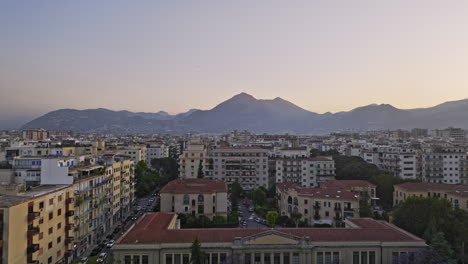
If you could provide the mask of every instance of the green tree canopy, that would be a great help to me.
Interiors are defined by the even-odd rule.
[[[296,229],[299,225],[300,219],[302,218],[302,214],[298,212],[292,212],[291,214],[291,218],[294,222],[296,225]]]
[[[198,178],[204,178],[203,164],[201,159],[198,167],[197,179]]]
[[[266,201],[266,192],[263,187],[262,189],[261,187],[256,189],[255,189],[252,194],[252,199],[255,205],[263,205]]]
[[[207,255],[201,248],[201,244],[198,240],[198,238],[196,238],[191,247],[191,254],[190,263],[193,264],[205,264],[206,258],[207,260]]]
[[[269,227],[273,228],[276,224],[276,223],[278,216],[278,212],[276,211],[269,211],[266,215],[266,219]]]

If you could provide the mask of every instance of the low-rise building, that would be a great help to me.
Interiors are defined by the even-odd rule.
[[[277,191],[278,207],[281,215],[285,215],[290,217],[292,212],[299,212],[302,216],[302,220],[309,224],[320,223],[325,223],[332,224],[342,220],[348,217],[359,217],[359,197],[350,191],[344,189],[328,188],[306,188],[294,183],[281,183],[276,185]]]
[[[206,147],[202,142],[197,140],[192,140],[187,146],[187,147],[179,157],[179,178],[198,178],[199,169],[205,167],[205,160],[207,156],[207,151]]]
[[[227,197],[228,187],[225,181],[205,179],[177,179],[169,183],[160,190],[160,198],[161,212],[165,212],[186,213],[196,215],[204,215],[211,218],[216,215],[227,216]]]
[[[201,250],[205,252],[208,258],[207,263],[236,263],[240,264],[269,263],[295,264],[310,263],[318,264],[333,263],[359,263],[388,264],[392,263],[402,254],[409,254],[427,248],[426,243],[421,239],[387,222],[370,219],[359,219],[345,220],[346,228],[286,228],[272,229],[268,228],[258,229],[229,228],[219,229],[177,229],[177,214],[165,213],[151,213],[146,215],[116,242],[112,250],[115,261],[125,264],[136,263],[165,264],[190,264],[192,242],[197,239],[201,244]]]
[[[393,201],[393,205],[397,206],[408,198],[411,197],[426,197],[441,198],[449,200],[452,204],[452,205],[460,208],[468,212],[468,185],[459,185],[447,184],[424,182],[408,182],[400,184],[394,186]]]
[[[362,180],[331,180],[320,184],[320,188],[324,188],[341,189],[345,190],[350,191],[359,196],[360,199],[364,199],[371,205],[375,205],[377,198],[376,194],[376,190],[377,186],[366,181]]]

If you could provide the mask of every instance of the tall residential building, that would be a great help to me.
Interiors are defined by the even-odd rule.
[[[217,179],[225,181],[229,184],[233,182],[238,182],[244,190],[251,190],[262,186],[269,189],[268,150],[257,147],[221,147],[211,151],[207,160],[205,170],[205,177],[213,179]]]
[[[466,147],[446,147],[434,146],[432,147],[423,149],[422,168],[423,179],[427,182],[437,183],[458,184],[468,184],[468,156]]]
[[[146,162],[149,167],[151,164],[151,160],[154,159],[166,158],[169,157],[169,146],[159,141],[160,142],[147,142],[146,153]]]
[[[206,170],[205,160],[207,156],[207,151],[206,147],[202,142],[193,140],[188,144],[186,148],[183,152],[179,157],[179,178],[197,178],[200,166],[203,166]]]
[[[335,179],[335,165],[333,159],[330,157],[316,157],[314,158],[281,158],[276,160],[276,183],[289,182],[297,183],[304,187],[317,187],[320,183]]]
[[[217,215],[225,216],[226,218],[228,212],[227,208],[228,200],[227,198],[228,188],[227,184],[223,181],[206,179],[178,179],[168,183],[168,184],[161,189],[160,196],[161,212],[168,212],[183,213],[197,215],[204,215],[211,218]]]
[[[62,185],[43,185],[45,186],[34,187],[31,191],[15,195],[0,195],[0,255],[0,264],[14,263],[69,263],[72,257],[73,243],[74,236],[73,231],[74,220],[73,189],[70,185],[66,186]]]
[[[373,146],[369,148],[361,151],[362,158],[367,162],[376,165],[380,169],[386,172],[402,179],[416,179],[421,177],[421,157],[419,151],[416,149],[404,147],[382,146]]]
[[[146,161],[147,159],[147,150],[145,145],[136,145],[134,146],[130,146],[126,148],[119,150],[121,152],[125,155],[126,155],[136,164],[140,161]]]
[[[43,140],[49,138],[49,131],[48,131],[44,129],[28,129],[22,131],[22,135],[24,140],[35,140],[33,141]]]

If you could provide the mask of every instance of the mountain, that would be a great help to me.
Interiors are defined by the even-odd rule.
[[[433,107],[414,109],[400,109],[388,104],[373,104],[361,107],[345,112],[318,114],[304,109],[288,101],[278,97],[270,100],[257,99],[251,95],[245,93],[241,93],[221,103],[209,110],[192,109],[187,112],[175,115],[171,115],[163,111],[152,113],[121,111],[114,111],[100,108],[83,110],[63,109],[50,112],[25,124],[22,128],[44,128],[52,130],[71,130],[91,132],[128,133],[190,132],[197,133],[222,133],[237,129],[245,129],[258,133],[289,133],[322,134],[338,131],[362,131],[383,129],[442,128],[451,126],[456,127],[468,128],[468,99],[444,103]]]

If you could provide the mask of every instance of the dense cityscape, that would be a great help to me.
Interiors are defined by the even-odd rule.
[[[95,134],[39,129],[1,131],[0,202],[2,219],[2,260],[6,263],[82,263],[89,261],[112,263],[189,263],[196,243],[201,243],[207,263],[327,263],[363,263],[405,263],[405,259],[426,261],[430,258],[448,258],[454,260],[463,258],[463,242],[467,239],[468,203],[468,161],[466,131],[457,127],[437,130],[424,129],[373,131],[365,133],[335,133],[324,136],[256,134],[246,131],[235,131],[220,135],[172,135],[168,134],[134,135]]]

